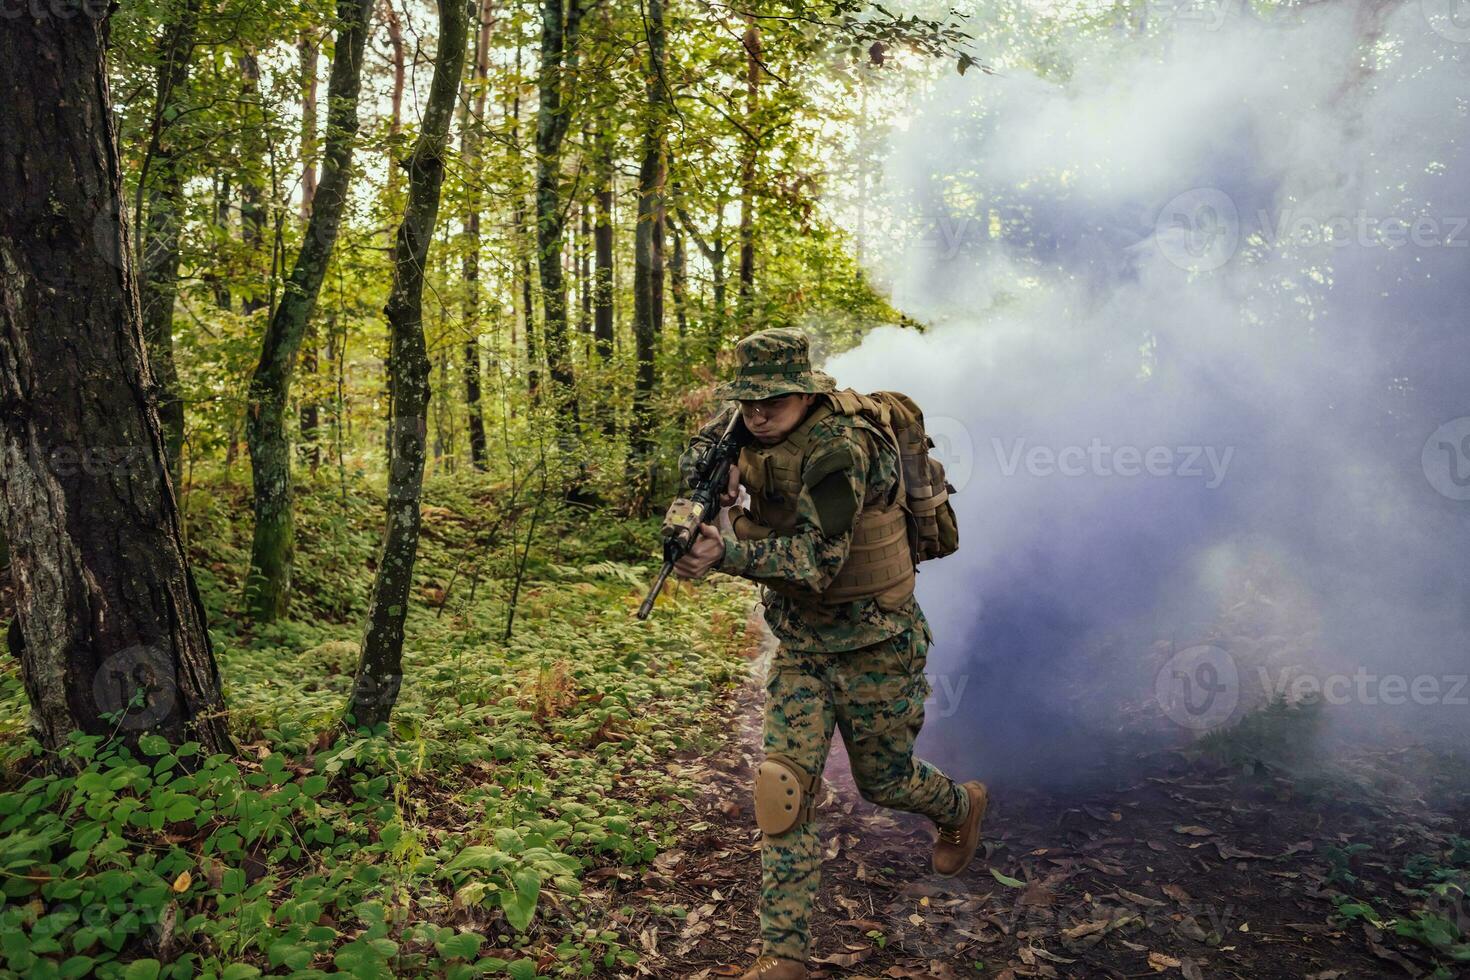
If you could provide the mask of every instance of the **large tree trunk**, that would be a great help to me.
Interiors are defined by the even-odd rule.
[[[630,436],[631,477],[638,485],[645,485],[646,468],[653,443],[652,399],[655,381],[654,362],[658,340],[662,330],[663,256],[664,128],[666,121],[667,84],[664,78],[665,45],[663,0],[649,0],[646,27],[648,58],[647,105],[639,179],[638,213],[635,240],[634,298],[634,327],[636,368],[632,432]]]
[[[462,153],[465,172],[472,175],[468,183],[468,214],[464,225],[467,242],[462,267],[464,288],[463,311],[465,338],[463,357],[464,382],[472,466],[477,470],[486,470],[487,442],[481,402],[480,311],[479,246],[482,199],[478,177],[482,128],[487,101],[491,30],[491,0],[482,0],[479,11],[472,79],[473,95],[473,118],[461,116]]]
[[[390,328],[389,371],[392,413],[386,529],[354,689],[347,710],[348,723],[369,729],[387,722],[401,685],[404,630],[420,528],[420,499],[424,466],[430,369],[422,320],[422,297],[428,249],[433,238],[444,173],[444,159],[450,123],[461,81],[467,42],[468,4],[463,0],[441,0],[438,52],[422,125],[407,164],[409,186],[403,219],[397,232],[393,255],[393,282],[385,309]]]
[[[166,25],[158,42],[159,54],[155,105],[146,173],[140,179],[140,194],[146,194],[147,209],[144,223],[139,287],[145,339],[152,372],[159,386],[158,410],[163,428],[170,471],[175,487],[181,483],[184,414],[173,350],[172,327],[180,261],[180,236],[184,198],[174,120],[184,102],[200,0],[189,0],[180,11],[178,22]]]
[[[250,615],[258,622],[271,621],[285,614],[289,601],[294,548],[291,471],[285,416],[293,370],[305,327],[314,307],[338,233],[347,198],[358,118],[357,110],[364,47],[373,0],[338,0],[338,32],[329,78],[327,132],[321,178],[302,246],[264,337],[261,356],[248,390],[246,429],[253,473],[255,525],[246,601]]]
[[[105,20],[90,18],[83,9],[70,18],[20,14],[0,28],[0,188],[0,345],[0,509],[16,584],[22,669],[36,734],[47,749],[57,750],[73,729],[104,736],[116,731],[131,741],[150,731],[176,744],[195,739],[211,752],[232,750],[201,600],[187,565],[156,402],[158,390],[145,353],[142,320],[121,207],[123,190],[105,63]]]
[[[542,38],[538,79],[539,96],[536,137],[536,233],[538,268],[542,290],[543,334],[551,385],[552,404],[557,413],[563,435],[573,434],[578,417],[568,330],[567,295],[564,273],[563,246],[565,215],[561,190],[561,151],[569,121],[568,79],[575,70],[582,0],[542,0]]]

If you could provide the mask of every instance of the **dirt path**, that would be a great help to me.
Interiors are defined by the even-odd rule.
[[[815,924],[814,977],[1307,977],[1323,979],[1432,975],[1423,947],[1360,922],[1333,927],[1330,885],[1346,873],[1364,890],[1396,893],[1396,873],[1412,855],[1444,846],[1460,824],[1444,815],[1322,796],[1305,797],[1292,785],[1263,775],[1244,787],[1237,772],[1210,771],[1172,751],[1140,759],[1137,773],[1105,790],[1066,798],[1017,786],[997,786],[985,827],[985,852],[960,879],[941,880],[927,868],[933,833],[926,819],[878,809],[859,799],[839,739],[834,746],[818,815],[828,847]],[[700,978],[737,975],[756,952],[759,836],[749,811],[750,787],[759,758],[764,663],[756,660],[749,679],[723,707],[729,737],[715,757],[672,763],[671,774],[692,777],[705,789],[692,804],[681,845],[620,891],[635,911],[627,922],[639,938],[642,976]],[[1344,858],[1332,849],[1350,842],[1372,842]]]

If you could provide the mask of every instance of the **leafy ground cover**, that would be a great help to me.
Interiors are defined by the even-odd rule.
[[[351,682],[382,512],[374,488],[323,478],[305,485],[300,500],[298,599],[290,621],[252,632],[237,615],[249,528],[244,489],[222,479],[194,485],[186,504],[196,574],[207,605],[240,755],[200,757],[198,746],[142,745],[157,760],[144,762],[106,738],[77,738],[71,747],[75,775],[45,774],[24,731],[25,701],[13,661],[0,674],[0,736],[5,766],[0,795],[0,963],[7,975],[34,977],[248,977],[259,973],[548,977],[622,973],[640,956],[615,915],[583,899],[588,874],[651,863],[675,838],[692,785],[664,763],[709,751],[719,738],[710,709],[743,674],[748,588],[728,578],[664,598],[654,619],[640,624],[631,617],[646,578],[654,525],[561,508],[509,487],[462,476],[429,484],[416,601],[410,610],[403,685],[391,732],[375,737],[332,739]]]

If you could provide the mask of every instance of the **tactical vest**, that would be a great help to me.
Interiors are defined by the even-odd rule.
[[[737,518],[732,528],[739,539],[747,540],[794,532],[798,518],[797,501],[803,488],[802,471],[813,446],[811,431],[827,417],[839,413],[849,418],[855,427],[866,431],[899,455],[891,434],[859,412],[878,408],[870,400],[850,390],[822,396],[802,424],[777,446],[748,445],[742,450],[739,460],[740,479],[751,495],[749,515]],[[913,594],[915,565],[908,525],[901,467],[893,489],[881,498],[865,500],[855,520],[848,557],[828,587],[815,598],[810,590],[785,582],[763,583],[774,591],[798,599],[834,605],[865,598],[875,598],[884,610],[896,610]]]

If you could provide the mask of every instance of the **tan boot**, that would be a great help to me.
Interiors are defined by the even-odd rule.
[[[764,956],[759,957],[749,970],[741,976],[740,980],[806,980],[808,972],[804,964],[795,960]]]
[[[981,822],[988,806],[988,793],[986,785],[978,781],[971,781],[961,784],[969,796],[970,808],[966,820],[957,827],[940,827],[933,855],[933,870],[941,876],[952,877],[959,874],[970,864],[981,838]]]

